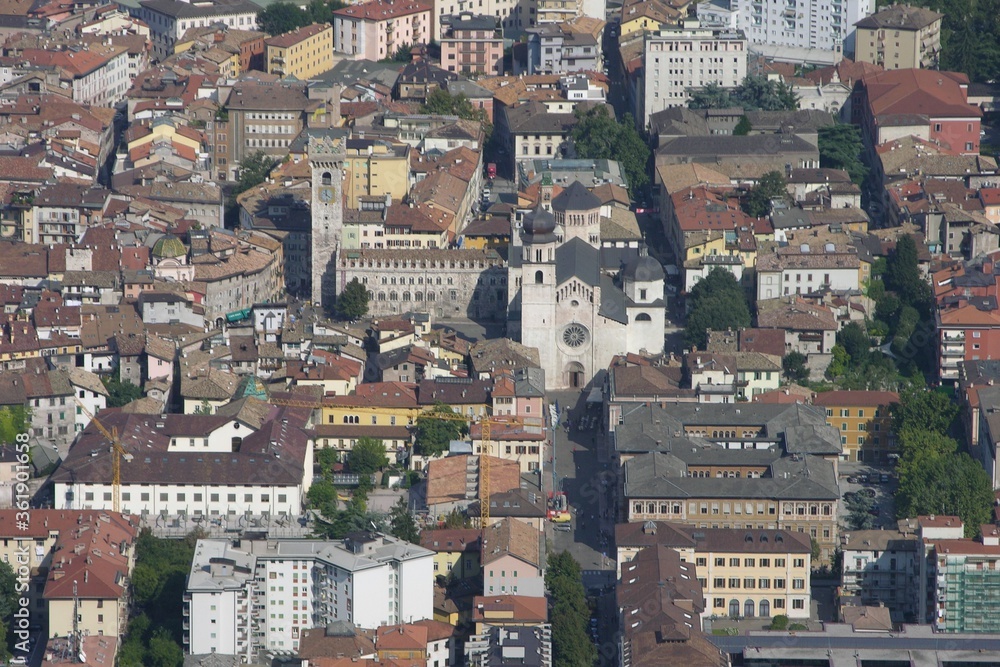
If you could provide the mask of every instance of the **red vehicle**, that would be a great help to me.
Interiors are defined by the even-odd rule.
[[[489,179],[495,179],[497,174],[497,169],[495,163],[488,163],[486,169],[486,174]]]

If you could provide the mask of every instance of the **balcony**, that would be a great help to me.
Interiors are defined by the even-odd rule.
[[[945,331],[941,334],[944,341],[965,341],[966,335],[964,331]]]
[[[274,63],[284,64],[286,62],[285,61],[284,57],[277,55],[272,57],[271,62]]]
[[[965,351],[964,344],[946,344],[941,347],[941,355],[945,357],[964,357]]]

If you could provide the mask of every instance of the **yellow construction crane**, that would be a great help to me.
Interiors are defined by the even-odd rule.
[[[113,508],[114,512],[119,513],[120,509],[121,495],[120,488],[121,480],[120,468],[122,456],[127,461],[131,461],[133,456],[127,452],[122,445],[118,434],[117,427],[112,427],[110,432],[102,423],[79,399],[75,399],[82,412],[89,417],[96,427],[108,440],[111,446],[112,464]]]

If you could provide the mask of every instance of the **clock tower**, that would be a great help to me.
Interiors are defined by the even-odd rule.
[[[312,184],[311,203],[311,287],[313,304],[327,310],[331,308],[338,293],[336,269],[343,225],[343,210],[342,173],[345,156],[345,132],[338,130],[325,130],[310,134],[307,151],[310,164]]]

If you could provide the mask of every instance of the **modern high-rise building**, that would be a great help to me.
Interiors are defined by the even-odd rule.
[[[354,533],[341,541],[286,539],[229,541],[216,539],[198,540],[184,598],[185,648],[189,654],[222,653],[252,657],[265,650],[298,650],[302,630],[342,621],[367,629],[433,618],[433,551],[378,533]]]
[[[874,0],[730,0],[726,2],[701,2],[697,7],[697,15],[703,24],[733,28],[744,31],[755,52],[785,62],[811,63],[829,65],[839,62],[845,52],[852,53],[855,47],[855,24],[874,10]]]
[[[745,78],[747,69],[747,39],[742,31],[702,27],[695,21],[682,28],[669,28],[646,34],[644,48],[645,75],[644,82],[643,126],[645,126],[652,114],[668,108],[685,106],[690,96],[690,91],[712,84],[725,88],[735,88]]]

